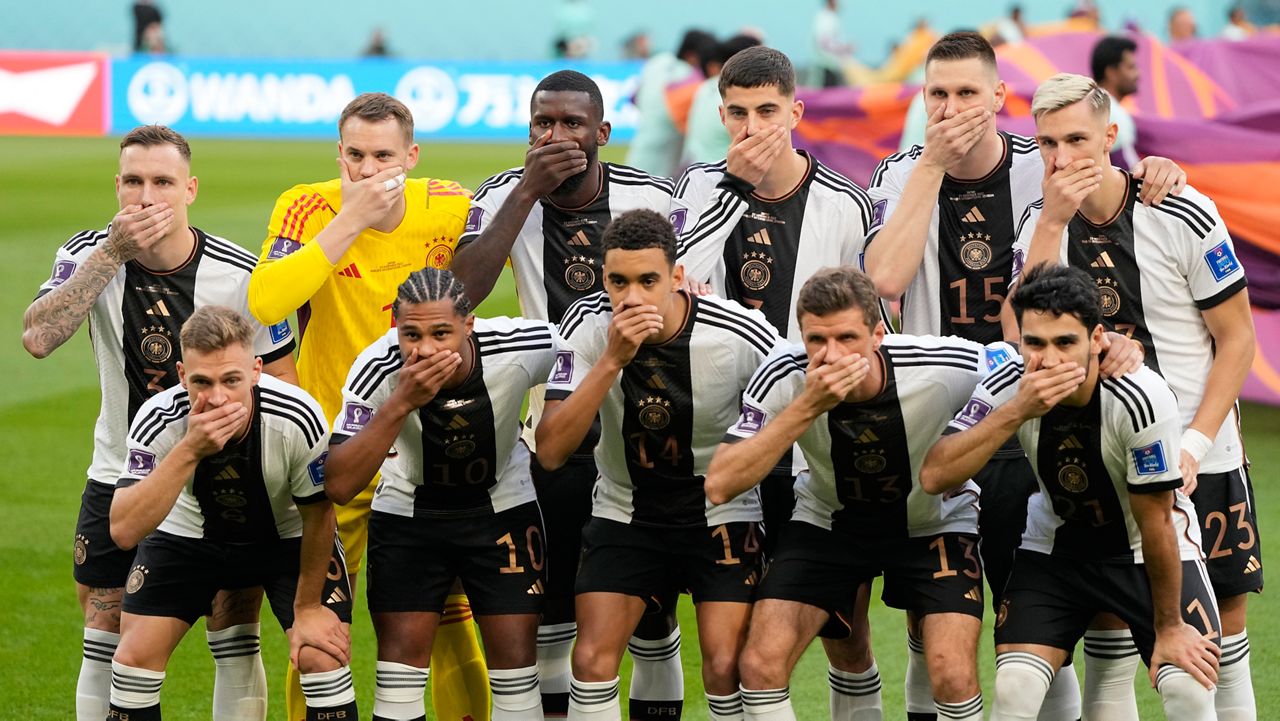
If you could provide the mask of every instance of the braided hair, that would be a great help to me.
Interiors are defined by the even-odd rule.
[[[427,267],[410,274],[406,280],[398,287],[396,297],[392,306],[393,318],[397,317],[402,303],[419,304],[443,300],[450,300],[454,311],[459,316],[465,318],[471,311],[471,301],[465,293],[463,285],[450,271]]]

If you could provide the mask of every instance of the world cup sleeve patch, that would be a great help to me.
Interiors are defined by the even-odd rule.
[[[556,355],[554,366],[549,379],[549,383],[556,384],[567,384],[573,379],[574,355],[572,351],[558,351]]]
[[[327,451],[308,464],[308,473],[313,486],[319,487],[324,485],[324,466],[328,456]]]
[[[1155,475],[1167,472],[1168,468],[1161,440],[1146,446],[1132,450],[1133,455],[1138,475]]]
[[[888,200],[883,199],[873,204],[873,210],[870,224],[872,228],[878,227],[884,223]]]
[[[298,250],[302,246],[298,241],[281,236],[279,236],[274,241],[268,253],[268,259],[277,259],[282,258]]]
[[[671,212],[669,216],[669,220],[674,230],[676,236],[678,237],[683,233],[687,219],[688,210],[684,208],[680,208]]]
[[[971,428],[976,425],[992,411],[992,406],[983,400],[977,399],[970,399],[956,418],[954,422],[967,428]]]
[[[77,266],[74,261],[66,260],[59,260],[55,262],[50,280],[50,285],[55,287],[65,282],[71,278]]]
[[[367,425],[373,414],[373,409],[362,404],[350,402],[344,404],[340,430],[346,433],[353,434],[357,433]]]
[[[741,407],[741,412],[739,420],[734,428],[740,432],[753,434],[760,431],[764,424],[766,417],[765,412],[748,404],[743,403]]]
[[[292,333],[287,319],[269,327],[270,340],[274,343],[280,343],[290,338]]]
[[[472,233],[481,231],[484,214],[484,209],[477,206],[470,209],[467,216],[464,229],[464,233]]]
[[[1241,268],[1240,264],[1229,242],[1225,240],[1206,253],[1204,257],[1217,281],[1223,280]]]
[[[128,456],[126,468],[128,473],[135,476],[142,477],[147,476],[153,471],[156,464],[156,455],[148,451],[137,449],[130,449]]]

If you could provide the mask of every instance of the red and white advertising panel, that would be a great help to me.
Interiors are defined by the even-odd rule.
[[[109,67],[108,56],[100,53],[60,52],[0,51],[0,135],[104,135],[108,129]]]

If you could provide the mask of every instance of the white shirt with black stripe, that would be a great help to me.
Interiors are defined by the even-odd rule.
[[[998,165],[985,177],[970,181],[944,176],[932,214],[921,265],[901,298],[901,332],[919,335],[953,335],[988,344],[1003,339],[999,314],[1015,267],[1013,248],[1017,222],[1029,205],[1040,199],[1044,166],[1034,138],[999,132],[1004,152]],[[873,204],[872,226],[867,243],[870,247],[897,208],[912,172],[924,151],[918,144],[907,151],[885,157],[874,172],[867,191]]]
[[[1126,199],[1114,217],[1102,225],[1094,225],[1077,213],[1064,231],[1059,262],[1083,269],[1094,278],[1101,295],[1104,326],[1142,342],[1146,351],[1145,363],[1166,379],[1176,395],[1183,427],[1189,427],[1204,397],[1205,383],[1215,355],[1213,339],[1202,315],[1247,288],[1244,268],[1236,256],[1230,235],[1212,200],[1188,185],[1178,196],[1169,195],[1160,205],[1147,207],[1137,198],[1142,182],[1131,177]],[[1200,473],[1222,473],[1237,469],[1246,463],[1237,410],[1233,407],[1218,430],[1212,448],[1201,461]],[[1030,210],[1020,227],[1018,246],[1020,254],[1028,250],[1041,210],[1037,207]]]
[[[553,325],[541,321],[502,317],[476,319],[470,339],[474,362],[468,377],[457,388],[442,388],[427,405],[408,415],[381,469],[381,477],[371,509],[404,517],[493,514],[535,500],[528,447],[519,439],[521,405],[527,390],[543,382],[552,371],[561,342]],[[396,329],[392,329],[357,356],[343,390],[343,406],[334,423],[332,441],[339,444],[360,431],[392,395],[397,386],[403,362]]]
[[[874,361],[880,363],[885,375],[884,387],[875,397],[859,403],[842,403],[817,418],[799,439],[810,473],[797,479],[795,520],[851,535],[885,539],[927,536],[945,532],[976,533],[978,489],[972,480],[947,495],[928,495],[919,484],[919,469],[953,413],[960,409],[982,379],[1017,355],[1015,349],[1002,342],[985,346],[956,337],[886,335]],[[727,432],[725,442],[735,442],[755,435],[804,393],[809,359],[802,344],[782,346],[758,369],[746,391],[739,419]]]
[[[801,340],[794,307],[801,287],[819,268],[856,264],[871,224],[871,204],[866,192],[852,181],[828,167],[804,151],[797,151],[809,162],[805,176],[793,191],[782,198],[770,199],[757,196],[746,182],[726,173],[726,162],[692,164],[677,184],[670,217],[679,237],[678,260],[691,278],[709,282],[716,294],[761,311],[778,332],[793,341]]]
[[[325,501],[323,466],[328,446],[327,422],[319,403],[300,388],[263,373],[255,389],[249,431],[244,437],[229,442],[221,451],[201,460],[158,530],[181,537],[243,543],[301,537],[303,525],[296,505]],[[127,463],[119,481],[122,488],[146,477],[185,436],[192,404],[186,388],[175,386],[149,399],[137,413],[128,435]]]
[[[178,383],[176,364],[182,359],[178,331],[195,308],[207,305],[227,306],[245,316],[256,329],[253,352],[268,363],[293,352],[293,334],[287,321],[265,328],[249,314],[247,295],[250,275],[257,261],[256,256],[231,242],[192,228],[196,241],[191,256],[176,269],[162,272],[151,271],[135,260],[122,264],[116,275],[105,287],[89,312],[88,323],[102,391],[100,411],[95,425],[93,458],[88,471],[88,479],[113,486],[123,472],[125,440],[132,418],[148,398]],[[51,276],[38,288],[37,299],[69,280],[76,270],[108,237],[110,226],[101,230],[78,233],[57,250]]]
[[[1174,394],[1161,376],[1145,367],[1132,374],[1114,379],[1100,379],[1088,404],[1076,408],[1059,403],[1044,416],[1026,421],[1016,434],[1037,475],[1041,490],[1029,500],[1027,524],[1021,548],[1090,562],[1143,563],[1141,532],[1130,508],[1130,494],[1174,490],[1173,523],[1181,560],[1201,559],[1200,530],[1192,503],[1179,489],[1183,485],[1178,463],[1181,431]],[[972,428],[995,409],[1016,397],[1024,370],[1022,359],[1017,357],[984,380],[948,426],[948,434]]]
[[[630,524],[657,527],[709,527],[728,522],[761,520],[760,498],[754,489],[723,505],[711,506],[703,488],[705,473],[725,430],[737,417],[741,395],[757,366],[782,341],[760,313],[714,296],[684,296],[688,311],[680,330],[663,344],[644,344],[613,384],[600,410],[601,438],[594,452],[600,476],[593,493],[593,516]],[[566,344],[547,383],[546,400],[563,400],[573,392],[604,354],[613,313],[607,294],[602,293],[580,300],[566,314],[561,329]]]

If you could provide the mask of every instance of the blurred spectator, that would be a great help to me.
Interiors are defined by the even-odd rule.
[[[989,38],[994,47],[1005,43],[1017,43],[1022,41],[1026,34],[1026,27],[1023,17],[1022,6],[1015,5],[1010,8],[1008,16],[999,19],[992,24],[992,37]]]
[[[362,56],[367,57],[389,57],[392,55],[386,42],[386,38],[381,28],[374,28],[369,39],[368,44],[362,52]]]
[[[1256,33],[1256,27],[1248,21],[1244,8],[1239,5],[1235,5],[1228,11],[1228,23],[1221,32],[1221,37],[1230,40],[1244,40]]]
[[[1197,27],[1195,17],[1187,7],[1176,7],[1170,12],[1168,27],[1169,42],[1174,43],[1195,38],[1197,34]]]
[[[903,82],[922,65],[929,49],[937,39],[925,18],[919,18],[910,33],[894,47],[889,56],[879,68],[872,68],[864,65],[853,58],[849,58],[843,70],[850,85],[859,86],[889,82]]]
[[[587,0],[561,0],[555,12],[555,47],[557,57],[572,58],[585,58],[594,50],[595,42],[592,32],[594,13]]]
[[[824,0],[823,5],[815,15],[812,29],[814,49],[811,83],[819,87],[832,87],[845,85],[845,65],[852,56],[853,47],[843,39],[837,0]]]
[[[708,65],[709,77],[699,86],[690,109],[686,136],[682,158],[685,165],[697,162],[717,162],[725,158],[730,144],[730,138],[721,118],[721,99],[718,87],[718,77],[723,64],[736,53],[749,47],[761,45],[760,39],[754,35],[738,34],[720,44],[716,60]]]
[[[658,176],[672,176],[677,169],[683,142],[683,132],[674,119],[667,95],[669,85],[694,78],[704,78],[705,64],[713,60],[718,50],[718,43],[711,34],[694,29],[686,32],[674,54],[667,52],[658,53],[649,59],[642,68],[635,101],[639,111],[639,117],[634,138],[628,149],[627,164]]]
[[[649,58],[651,54],[651,49],[650,38],[647,32],[642,30],[634,33],[625,39],[623,45],[623,58],[627,60],[644,60]]]
[[[1109,36],[1102,39],[1094,46],[1091,57],[1091,70],[1094,80],[1111,98],[1110,120],[1117,125],[1117,135],[1112,151],[1112,163],[1127,169],[1135,166],[1139,160],[1135,147],[1136,139],[1136,126],[1132,117],[1121,103],[1123,99],[1137,92],[1140,75],[1136,57],[1137,44],[1132,39],[1118,36]]]
[[[158,44],[162,53],[164,45],[162,24],[163,20],[161,11],[149,0],[137,0],[132,6],[132,11],[134,23],[134,39],[133,48],[135,52],[155,52],[154,47]]]

